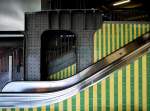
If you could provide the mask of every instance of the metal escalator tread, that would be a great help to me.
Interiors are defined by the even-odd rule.
[[[139,56],[147,51],[150,47],[150,32],[149,32],[138,38],[132,42],[114,52],[96,63],[92,65],[80,72],[76,75],[67,79],[56,81],[42,81],[44,82],[38,81],[31,81],[25,82],[27,81],[19,82],[12,82],[6,85],[3,90],[4,93],[0,93],[0,107],[17,107],[15,106],[23,107],[28,106],[39,105],[42,103],[49,104],[58,102],[76,94],[78,92],[82,90],[86,87],[108,76],[109,73],[113,71],[130,62],[130,60]]]

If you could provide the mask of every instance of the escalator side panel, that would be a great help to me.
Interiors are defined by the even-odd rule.
[[[146,54],[134,61],[131,61],[128,65],[121,68],[111,73],[110,76],[87,88],[72,97],[60,102],[54,104],[46,105],[43,104],[41,107],[27,108],[15,108],[12,110],[18,110],[20,111],[24,109],[27,110],[40,110],[44,111],[45,110],[52,111],[56,111],[59,109],[68,110],[72,109],[73,110],[95,110],[99,109],[106,110],[106,109],[123,110],[127,109],[130,110],[137,109],[135,110],[141,109],[146,110],[150,110],[150,99],[149,95],[150,91],[148,87],[150,87],[150,84],[148,80],[150,79],[150,54],[149,52]],[[146,23],[145,28],[141,28],[141,32],[150,30],[150,25]],[[133,32],[135,35],[139,33],[138,31],[133,31],[130,33],[132,36]],[[12,109],[6,108],[2,110],[10,110]],[[107,52],[106,49],[108,48],[105,48],[105,52]],[[128,37],[132,37],[129,34]],[[117,43],[115,42],[115,40],[113,44]],[[125,40],[127,39],[123,39],[123,41]]]
[[[94,111],[99,109],[103,110],[110,109],[110,108],[115,110],[120,109],[124,110],[125,109],[131,110],[136,108],[137,109],[149,110],[150,106],[149,101],[150,103],[149,97],[150,99],[149,95],[150,89],[149,89],[145,87],[150,87],[150,81],[148,81],[150,78],[150,52],[148,52],[134,61],[132,61],[127,65],[111,73],[110,76],[89,87],[88,87],[79,93],[63,101],[61,101],[57,103],[48,105],[42,104],[41,107],[36,107],[26,108],[28,107],[22,108],[1,108],[0,110],[4,111],[5,110],[21,111],[25,109],[26,111],[33,110],[39,110],[43,111],[45,110],[49,111],[66,110],[71,110],[69,109],[76,110],[81,110],[85,111],[89,110],[90,111],[93,109]]]

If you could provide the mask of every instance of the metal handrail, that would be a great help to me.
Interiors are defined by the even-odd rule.
[[[88,87],[94,83],[98,82],[107,77],[108,77],[109,73],[117,69],[130,62],[130,60],[134,59],[138,57],[147,51],[150,47],[150,32],[149,32],[138,38],[132,42],[119,49],[101,60],[82,71],[78,73],[78,74],[67,79],[56,81],[32,81],[12,82],[10,83],[5,86],[2,93],[0,93],[0,107],[27,107],[25,106],[31,107],[35,105],[37,106],[43,104],[49,104],[56,103],[58,102],[74,95],[85,88],[86,87]]]

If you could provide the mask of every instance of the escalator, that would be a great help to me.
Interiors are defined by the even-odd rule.
[[[110,73],[123,66],[129,63],[130,63],[131,60],[135,59],[148,51],[150,47],[150,32],[145,33],[145,34],[131,42],[123,47],[110,54],[104,58],[80,72],[73,76],[67,79],[55,81],[32,81],[24,82],[26,81],[18,82],[11,82],[4,87],[1,94],[0,95],[0,107],[31,107],[35,105],[38,106],[42,104],[52,104],[68,98],[74,95],[78,92],[83,90],[84,88],[96,83],[107,77]]]

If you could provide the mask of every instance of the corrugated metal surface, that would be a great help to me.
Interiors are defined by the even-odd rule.
[[[20,108],[22,109],[17,108],[9,109],[10,108],[4,109],[0,109],[0,111],[35,111],[102,111],[100,110],[105,111],[109,110],[111,111],[115,111],[119,110],[120,111],[125,110],[130,111],[135,110],[135,111],[139,110],[148,111],[150,110],[150,80],[149,82],[150,76],[150,53],[148,53],[137,59],[139,60],[132,61],[126,66],[111,73],[109,77],[94,85],[87,88],[81,92],[76,95],[61,102],[53,104],[47,106],[43,105],[41,107],[27,108]],[[117,23],[109,22],[110,23],[105,23],[103,24],[103,28],[97,31],[94,36],[94,62],[107,55],[130,41],[131,41],[143,33],[150,30],[150,24],[146,23],[120,23],[122,22]],[[99,34],[104,34],[102,35]]]

